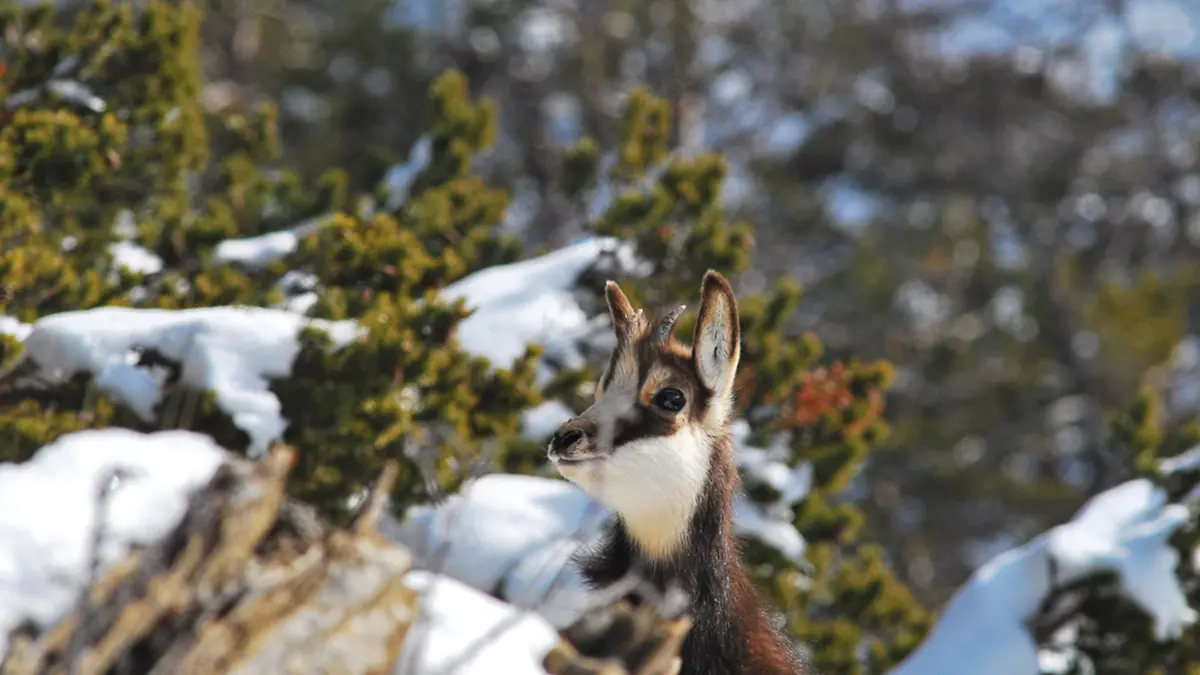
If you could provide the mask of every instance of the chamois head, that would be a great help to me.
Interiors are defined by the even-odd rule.
[[[606,297],[618,343],[596,390],[595,401],[587,410],[560,426],[550,443],[547,454],[561,474],[617,513],[640,548],[651,557],[668,557],[682,545],[693,513],[707,486],[714,452],[727,445],[733,400],[733,385],[740,354],[740,333],[737,303],[730,285],[719,273],[709,270],[703,278],[701,305],[691,347],[674,339],[674,326],[685,307],[679,306],[654,323],[647,320],[642,310],[635,310],[615,282],[607,282]]]

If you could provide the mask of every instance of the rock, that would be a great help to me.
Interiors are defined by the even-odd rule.
[[[110,568],[80,600],[75,610],[40,635],[30,627],[11,634],[0,675],[217,675],[380,675],[393,672],[417,612],[417,592],[403,582],[414,561],[409,551],[376,531],[399,467],[390,463],[349,528],[329,528],[311,507],[286,498],[286,481],[296,453],[280,445],[260,462],[234,458],[222,465],[205,487],[191,497],[186,514],[174,530],[155,545],[133,551]],[[544,666],[551,675],[676,675],[678,653],[691,621],[665,602],[630,605],[614,592],[611,602],[603,603],[562,632],[562,641],[545,656]]]
[[[678,612],[678,604],[669,601],[631,603],[626,600],[620,600],[605,607],[598,608],[586,614],[563,632],[563,640],[545,657],[544,666],[551,675],[677,675],[680,666],[679,651],[691,626],[691,618]]]
[[[225,463],[205,488],[192,497],[187,514],[175,530],[155,546],[132,552],[96,583],[78,608],[43,635],[15,634],[0,670],[4,675],[62,674],[97,675],[111,671],[157,675],[320,673],[389,673],[415,615],[415,593],[401,582],[412,563],[408,551],[380,537],[372,526],[396,469],[392,465],[352,528],[330,530],[306,506],[286,501],[284,491],[294,452],[279,446],[261,463],[238,460]]]

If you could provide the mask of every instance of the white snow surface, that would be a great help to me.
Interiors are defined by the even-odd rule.
[[[607,317],[592,321],[575,299],[572,290],[581,274],[606,253],[613,253],[620,258],[632,259],[632,251],[616,239],[599,237],[586,239],[544,255],[527,260],[483,269],[453,283],[442,290],[440,297],[447,301],[463,298],[468,308],[476,311],[457,326],[456,335],[462,347],[473,354],[485,357],[496,367],[508,368],[523,354],[527,344],[537,343],[543,346],[546,357],[559,361],[567,368],[581,367],[584,358],[579,343],[599,327],[607,325]]]
[[[495,474],[474,479],[444,503],[410,510],[403,522],[388,521],[389,534],[409,546],[427,571],[410,573],[408,582],[424,588],[437,579],[422,630],[430,635],[426,647],[404,657],[419,659],[422,674],[445,665],[518,608],[536,608],[458,672],[542,673],[539,660],[555,639],[552,627],[573,620],[587,596],[579,571],[567,563],[576,550],[593,540],[609,513],[568,482],[556,478]],[[0,634],[26,618],[46,626],[68,609],[82,581],[97,478],[115,463],[129,467],[130,475],[119,482],[108,512],[112,533],[102,559],[111,561],[127,544],[151,542],[178,522],[187,492],[206,481],[223,453],[202,436],[176,431],[148,435],[114,429],[65,435],[22,465],[0,465]],[[893,675],[1035,675],[1040,655],[1025,625],[1052,589],[1051,559],[1061,585],[1097,570],[1115,570],[1125,593],[1152,616],[1159,637],[1174,636],[1196,619],[1173,572],[1178,559],[1165,540],[1189,517],[1185,505],[1166,503],[1165,493],[1146,480],[1133,480],[1094,497],[1071,521],[987,562],[955,595],[928,640],[893,671]],[[25,357],[38,363],[37,379],[52,382],[82,371],[95,374],[97,385],[149,421],[162,395],[162,374],[136,366],[136,349],[154,348],[182,365],[184,383],[214,391],[217,402],[252,439],[252,452],[262,452],[286,427],[267,380],[289,374],[302,326],[324,327],[341,346],[359,335],[357,323],[314,320],[284,309],[218,307],[180,311],[104,308],[46,316],[31,326],[0,315],[0,331],[25,340]],[[572,294],[579,275],[607,252],[615,252],[619,265],[633,270],[632,251],[613,239],[588,239],[532,260],[481,270],[444,289],[446,299],[463,298],[474,313],[459,326],[461,346],[501,367],[509,366],[531,342],[545,346],[542,377],[549,375],[549,361],[575,366],[583,360],[583,344],[608,334],[606,317],[590,318]],[[781,495],[775,504],[757,505],[740,498],[735,511],[736,528],[800,562],[805,556],[804,540],[791,524],[794,509],[811,488],[812,465],[788,466],[786,444],[749,445],[749,426],[741,420],[733,426],[738,464],[748,483],[768,484]],[[559,401],[549,401],[523,414],[523,434],[543,439],[574,413]],[[1161,462],[1165,472],[1187,472],[1200,466],[1200,449]],[[267,261],[271,248],[246,246],[229,260]]]
[[[570,622],[587,599],[582,578],[568,560],[582,546],[592,543],[612,513],[567,481],[554,478],[497,473],[467,481],[461,492],[438,505],[411,508],[402,522],[390,524],[390,534],[414,551],[420,565],[458,579],[483,592],[494,593],[518,606],[533,608],[559,626]],[[734,428],[739,462],[748,475],[773,485],[783,494],[777,503],[763,508],[743,498],[735,503],[735,527],[740,535],[753,537],[799,563],[804,560],[805,542],[792,523],[791,507],[806,497],[811,480],[811,468],[807,463],[793,470],[772,452],[743,444],[749,426],[740,421]]]
[[[113,257],[114,264],[120,267],[124,267],[135,273],[150,274],[156,274],[163,269],[163,260],[151,250],[130,241],[119,241],[110,245],[108,251]]]
[[[750,426],[744,419],[734,421],[733,432],[737,462],[746,482],[755,482],[767,485],[779,493],[779,497],[773,504],[759,505],[740,495],[735,504],[735,519],[740,532],[756,538],[797,563],[803,562],[806,545],[802,537],[792,524],[794,518],[793,507],[806,497],[812,485],[812,464],[804,461],[793,468],[788,462],[785,438],[780,436],[770,448],[761,448],[748,444]]]
[[[0,334],[11,336],[23,341],[32,331],[32,326],[22,322],[13,317],[0,315]]]
[[[429,164],[432,158],[432,138],[426,135],[418,139],[410,150],[409,157],[405,162],[394,165],[389,168],[382,181],[386,199],[385,205],[388,210],[395,210],[408,200],[411,185],[416,178]]]
[[[1159,461],[1159,467],[1165,474],[1194,472],[1200,471],[1200,445],[1197,445],[1173,457],[1163,459]]]
[[[214,259],[220,263],[233,263],[252,268],[259,268],[297,251],[300,239],[308,235],[330,219],[331,214],[325,213],[288,228],[252,237],[228,239],[219,243],[214,250]],[[422,137],[413,147],[408,161],[391,167],[383,179],[384,189],[387,195],[386,207],[393,211],[407,200],[411,183],[430,161],[432,149],[430,138]]]
[[[581,539],[597,534],[605,516],[581,492],[565,481],[533,476],[497,473],[480,477],[467,482],[459,492],[438,506],[420,506],[410,509],[395,535],[419,557],[437,565],[438,570],[481,590],[500,589],[519,561],[541,547],[579,534]]]
[[[118,429],[71,433],[40,449],[32,459],[20,464],[0,464],[0,658],[5,651],[7,634],[26,619],[45,629],[70,610],[81,588],[86,587],[91,557],[90,540],[96,520],[101,484],[116,469],[123,474],[112,482],[105,504],[99,561],[101,572],[127,552],[131,545],[148,545],[163,536],[183,518],[189,493],[208,481],[226,454],[206,436],[186,431],[164,431],[150,434]]]
[[[228,239],[221,242],[213,249],[214,260],[220,263],[235,263],[251,268],[257,268],[265,266],[296,251],[300,240],[315,230],[330,218],[330,214],[323,214],[286,229],[252,237]]]
[[[541,662],[545,655],[558,641],[559,635],[542,617],[529,611],[518,617],[519,609],[484,594],[454,579],[420,570],[414,570],[405,575],[405,584],[421,593],[420,617],[408,634],[401,655],[393,672],[397,675],[492,675],[499,672],[508,675],[545,675]]]
[[[136,349],[154,348],[181,365],[183,385],[214,391],[216,403],[251,437],[250,455],[260,456],[286,428],[277,398],[269,390],[269,379],[287,376],[299,347],[297,338],[301,329],[310,324],[328,331],[336,344],[345,345],[359,335],[356,322],[333,322],[310,319],[286,311],[253,307],[222,307],[175,310],[105,307],[82,311],[60,313],[39,319],[24,341],[26,358],[38,364],[37,380],[55,384],[83,371],[95,375],[95,385],[148,421],[155,420],[155,407],[162,398],[163,375],[137,365]]]
[[[548,439],[561,424],[573,417],[575,413],[560,400],[549,400],[523,412],[522,417],[522,434],[525,438],[534,439]]]
[[[307,307],[300,295],[279,308],[219,307],[181,310],[137,309],[109,307],[45,316],[30,327],[8,317],[0,317],[0,331],[25,340],[26,357],[40,365],[39,379],[54,383],[84,371],[94,374],[96,386],[149,422],[155,420],[155,408],[161,401],[164,375],[138,366],[134,350],[154,348],[182,365],[183,384],[213,390],[218,405],[251,437],[251,455],[258,456],[287,429],[277,399],[269,390],[269,379],[288,375],[298,349],[297,336],[301,328],[310,325],[330,331],[336,345],[348,344],[359,333],[355,321],[331,322],[302,316]],[[479,270],[442,290],[446,300],[462,299],[475,312],[458,326],[457,336],[464,351],[490,359],[495,367],[510,367],[530,342],[544,345],[546,357],[570,368],[583,364],[582,339],[607,329],[606,319],[591,320],[575,299],[572,289],[581,274],[608,252],[615,255],[620,265],[632,266],[630,249],[613,239],[590,239],[531,260]],[[315,220],[287,231],[247,240],[226,241],[225,258],[255,265],[271,259],[272,251],[288,247],[279,242],[316,225]],[[572,414],[559,402],[551,401],[523,413],[523,433],[528,437],[545,437]],[[553,374],[544,362],[538,371],[543,382]],[[149,261],[128,259],[123,264],[143,264],[141,271],[150,271]]]
[[[28,620],[44,631],[67,614],[75,605],[90,576],[92,535],[98,514],[99,490],[107,479],[109,488],[104,504],[97,574],[102,575],[135,545],[152,545],[181,522],[191,493],[207,483],[228,454],[202,434],[185,431],[167,431],[145,434],[121,428],[71,433],[40,449],[31,460],[20,464],[0,464],[0,661],[7,650],[7,634]],[[420,615],[408,638],[395,674],[433,675],[468,655],[454,672],[459,675],[491,675],[501,663],[503,672],[518,675],[544,675],[540,660],[558,639],[557,631],[533,612],[514,619],[517,609],[451,578],[416,569],[405,576],[405,584],[422,592]],[[114,469],[121,472],[118,479],[110,479]],[[480,640],[495,631],[496,638]]]
[[[1174,571],[1179,556],[1166,540],[1189,516],[1185,506],[1167,503],[1165,492],[1144,479],[1125,482],[1092,498],[1071,521],[1050,530],[1026,544],[997,556],[980,568],[954,596],[925,642],[891,672],[895,675],[1039,675],[1039,649],[1024,623],[1035,615],[1042,600],[1053,591],[1053,582],[1061,586],[1097,570],[1116,571],[1125,594],[1153,617],[1155,633],[1160,639],[1177,636],[1197,619],[1196,611],[1189,607]],[[1057,580],[1050,579],[1052,559],[1057,565]]]

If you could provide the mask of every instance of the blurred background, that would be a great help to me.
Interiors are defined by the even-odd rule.
[[[671,139],[683,151],[720,150],[730,163],[722,198],[730,215],[752,223],[757,256],[740,283],[749,291],[791,276],[806,288],[794,329],[815,331],[831,358],[890,359],[897,373],[886,404],[892,431],[853,486],[866,516],[866,536],[885,545],[899,575],[927,605],[937,607],[984,560],[1069,517],[1085,498],[1130,476],[1129,460],[1110,451],[1108,416],[1146,386],[1161,392],[1169,426],[1193,418],[1200,403],[1200,154],[1200,4],[1179,0],[217,0],[207,4],[202,47],[205,107],[215,112],[277,101],[284,163],[315,175],[330,165],[346,169],[353,190],[370,190],[389,166],[403,160],[431,119],[430,82],[447,67],[466,73],[473,94],[497,102],[501,134],[479,170],[514,197],[504,224],[531,250],[562,245],[582,235],[555,188],[562,150],[585,135],[611,145],[628,92],[641,84],[669,101],[676,116]]]

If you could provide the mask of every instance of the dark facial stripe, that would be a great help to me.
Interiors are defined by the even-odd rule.
[[[634,408],[626,418],[618,422],[614,442],[614,446],[618,447],[637,440],[647,438],[668,436],[678,431],[675,421],[639,405]]]
[[[704,424],[713,394],[701,385],[692,356],[691,348],[672,338],[664,344],[655,344],[647,331],[631,344],[619,344],[611,355],[606,369],[599,384],[600,391],[607,395],[618,394],[610,391],[619,375],[618,364],[626,355],[625,350],[632,350],[637,370],[636,375],[635,399],[623,403],[630,406],[623,418],[614,420],[612,443],[615,447],[643,438],[668,436],[674,434],[685,424]],[[682,416],[671,415],[651,408],[652,399],[657,390],[667,386],[679,388],[688,400],[687,406]],[[664,378],[661,373],[665,371],[671,374]],[[595,420],[603,427],[603,420]]]

